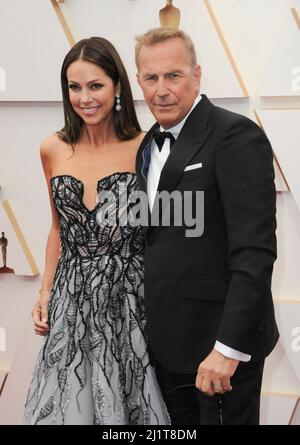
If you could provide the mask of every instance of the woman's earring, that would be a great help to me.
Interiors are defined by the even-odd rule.
[[[115,110],[118,112],[122,109],[120,97],[120,95],[116,95],[116,101]]]

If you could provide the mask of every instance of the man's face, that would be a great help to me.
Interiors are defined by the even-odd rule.
[[[190,54],[188,52],[182,39],[178,38],[174,38],[151,46],[143,46],[140,50],[138,58],[138,69],[137,80],[143,92],[146,101],[151,111],[160,125],[167,129],[172,127],[181,121],[187,114],[191,108],[195,99],[199,93],[201,73],[200,65],[192,66]]]

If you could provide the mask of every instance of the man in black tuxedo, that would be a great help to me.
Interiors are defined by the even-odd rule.
[[[157,122],[146,135],[138,151],[136,168],[140,187],[148,194],[150,213],[160,201],[157,192],[180,192],[184,202],[186,191],[192,192],[192,206],[194,214],[198,210],[194,199],[197,191],[204,191],[204,230],[198,236],[187,234],[187,224],[173,225],[175,216],[173,200],[157,212],[158,220],[146,230],[145,265],[145,297],[149,343],[155,361],[158,378],[173,424],[258,424],[261,384],[265,357],[273,350],[279,336],[275,320],[271,288],[271,277],[276,254],[276,202],[272,150],[266,135],[256,124],[247,118],[215,106],[203,95],[199,95],[201,73],[191,39],[181,31],[159,28],[138,37],[136,46],[137,78],[147,103]],[[171,213],[170,226],[162,224],[167,212]]]

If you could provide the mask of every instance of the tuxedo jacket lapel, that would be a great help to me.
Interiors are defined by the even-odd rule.
[[[138,181],[140,188],[143,192],[147,193],[147,179],[149,166],[150,162],[151,152],[151,147],[153,136],[153,132],[155,128],[159,128],[159,124],[155,123],[148,132],[145,136],[137,153],[136,164],[136,172]]]
[[[162,170],[158,187],[158,192],[165,190],[169,192],[175,189],[185,168],[198,151],[203,147],[212,130],[207,124],[210,113],[213,106],[204,94],[200,102],[200,103],[196,106],[187,119],[176,141],[173,146],[170,154]]]
[[[148,132],[145,136],[137,153],[136,162],[136,170],[137,178],[139,185],[141,191],[147,196],[147,179],[150,162],[151,154],[151,148],[153,136],[153,130],[159,126],[159,124],[155,123]],[[151,214],[148,199],[147,200],[147,219],[148,223],[147,227],[143,226],[143,230],[147,233],[150,228]]]
[[[178,140],[174,146],[162,170],[158,187],[158,193],[164,190],[171,192],[175,189],[182,175],[185,168],[194,156],[204,145],[211,132],[211,129],[202,131],[199,135],[199,131],[195,132],[187,132],[183,135],[179,134]]]

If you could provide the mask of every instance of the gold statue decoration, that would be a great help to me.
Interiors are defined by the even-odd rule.
[[[177,29],[179,28],[181,13],[180,14],[180,9],[173,6],[173,0],[166,0],[166,6],[159,11],[159,15],[161,27],[168,28],[173,28]]]
[[[6,233],[2,232],[2,236],[0,238],[0,244],[2,256],[3,263],[3,267],[0,267],[0,273],[14,273],[14,270],[6,266],[7,256],[7,250],[8,240],[5,236],[5,234]]]

